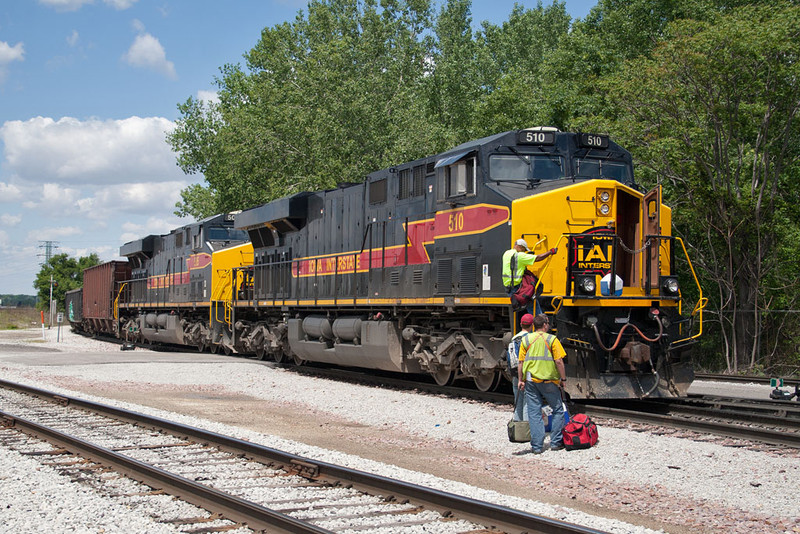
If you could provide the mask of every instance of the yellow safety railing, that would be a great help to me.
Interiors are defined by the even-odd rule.
[[[702,334],[703,328],[703,316],[702,312],[708,302],[708,298],[704,297],[703,296],[702,288],[700,284],[687,250],[682,239],[676,236],[674,238],[680,243],[699,293],[698,300],[693,309],[691,315],[693,317],[698,316],[699,322],[698,332],[696,334],[675,342],[676,343],[698,338]],[[681,296],[681,305],[683,300]],[[680,306],[678,311],[681,312]]]
[[[115,320],[118,320],[119,316],[119,300],[121,296],[122,292],[127,285],[127,281],[121,285],[117,295],[114,301],[113,315]]]
[[[209,308],[209,319],[211,325],[214,321],[223,322],[230,326],[232,321],[232,270],[217,270],[223,273],[219,278],[222,282],[215,293],[211,297],[212,304]],[[223,318],[219,319],[219,302],[222,302],[223,312]],[[225,295],[231,295],[226,297]]]

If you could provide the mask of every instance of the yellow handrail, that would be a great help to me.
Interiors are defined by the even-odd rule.
[[[218,322],[224,322],[230,326],[231,322],[232,298],[224,298],[226,291],[230,289],[232,285],[232,270],[217,270],[223,273],[219,278],[223,283],[218,286],[218,290],[213,294],[211,300],[212,304],[209,308],[209,324],[213,324],[215,320]],[[223,302],[223,317],[221,321],[218,315],[218,302]]]
[[[691,316],[699,316],[699,329],[697,334],[677,341],[675,343],[686,341],[691,339],[695,339],[701,335],[703,330],[703,316],[702,311],[708,303],[708,298],[703,297],[703,292],[692,263],[683,241],[680,237],[675,236],[674,238],[679,242],[683,250],[691,272],[699,292],[698,300],[693,309]]]
[[[127,282],[124,282],[120,287],[120,288],[116,297],[114,301],[114,319],[118,321],[119,315],[118,308],[119,304],[119,300],[123,290],[127,284]]]
[[[534,289],[534,295],[536,295],[544,277],[544,274],[548,269],[554,255],[552,255],[547,258],[545,265],[542,268],[538,277],[537,283]],[[556,244],[556,249],[566,237],[564,234],[562,234]],[[547,240],[547,236],[538,242],[537,242],[535,246]]]

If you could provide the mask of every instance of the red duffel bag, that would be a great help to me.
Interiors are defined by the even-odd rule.
[[[597,443],[598,437],[597,425],[585,414],[575,414],[565,426],[563,430],[563,443],[566,450],[585,449],[592,447]]]

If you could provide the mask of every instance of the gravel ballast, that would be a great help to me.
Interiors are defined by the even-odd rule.
[[[120,351],[117,345],[86,339],[63,329],[56,344],[56,330],[38,331],[0,333],[0,377],[130,408],[256,442],[316,459],[350,466],[555,518],[614,532],[800,532],[800,506],[793,489],[800,476],[800,453],[765,447],[749,447],[713,438],[703,441],[600,424],[600,442],[590,450],[517,455],[529,447],[508,442],[505,429],[511,408],[424,394],[365,387],[301,375],[254,360],[187,353],[152,353],[144,350]],[[0,506],[0,522],[25,520],[57,532],[52,514],[27,506]],[[4,498],[42,494],[6,484],[8,479],[0,478]],[[768,386],[736,385],[737,390],[747,390],[752,397],[768,398]],[[4,451],[0,459],[1,467],[15,454]],[[92,517],[91,504],[86,504],[86,517]],[[53,476],[39,469],[35,476]]]

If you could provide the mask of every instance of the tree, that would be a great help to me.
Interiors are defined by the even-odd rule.
[[[33,284],[38,296],[38,307],[43,310],[49,309],[51,282],[51,275],[53,284],[52,297],[57,309],[63,311],[66,292],[81,287],[83,282],[83,273],[84,269],[100,264],[99,257],[93,253],[88,256],[76,259],[66,254],[58,254],[51,257],[48,263],[44,263]]]
[[[209,105],[191,99],[179,107],[182,116],[168,140],[179,155],[178,163],[186,173],[202,172],[208,185],[185,190],[178,212],[198,216],[244,208],[300,191],[335,187],[338,183],[362,181],[367,172],[423,155],[436,138],[417,97],[424,74],[430,40],[423,34],[430,29],[430,6],[428,0],[369,0],[314,0],[308,4],[308,14],[300,13],[294,22],[264,29],[257,45],[245,55],[246,69],[238,65],[226,65],[217,81],[220,103]]]
[[[685,20],[669,25],[669,35],[651,55],[630,61],[602,86],[612,106],[610,127],[634,149],[647,178],[664,184],[667,196],[677,204],[675,224],[694,247],[694,255],[711,293],[710,310],[718,323],[727,366],[731,371],[750,370],[798,341],[797,329],[782,330],[797,320],[777,310],[796,309],[800,296],[797,274],[800,227],[795,189],[800,172],[800,132],[796,119],[800,104],[800,8],[787,3],[768,6],[746,6],[715,17],[707,22]]]
[[[559,49],[559,45],[568,35],[571,19],[563,2],[555,2],[546,8],[539,2],[536,8],[525,10],[517,3],[506,22],[499,26],[484,22],[477,39],[480,52],[480,70],[483,74],[483,82],[487,92],[477,107],[476,120],[480,135],[487,135],[516,128],[556,125],[549,113],[543,89],[547,85],[543,70],[546,60]]]

